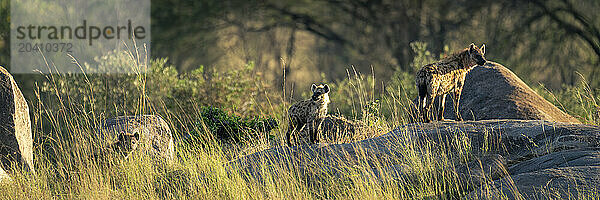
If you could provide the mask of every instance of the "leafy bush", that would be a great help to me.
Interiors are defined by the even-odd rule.
[[[251,62],[239,69],[220,72],[213,68],[207,70],[202,66],[195,70],[185,73],[178,73],[175,67],[167,64],[167,58],[150,60],[146,73],[131,72],[118,74],[71,74],[48,76],[47,81],[42,84],[41,91],[45,97],[57,97],[57,99],[47,98],[45,100],[56,102],[60,99],[68,99],[72,102],[76,102],[81,110],[93,111],[108,116],[139,114],[148,113],[154,109],[165,108],[174,114],[186,113],[199,105],[210,105],[218,107],[231,108],[232,112],[245,115],[255,115],[261,113],[260,108],[267,107],[267,101],[257,101],[257,99],[266,99],[270,92],[264,92],[272,88],[267,84],[263,83],[260,77],[254,71],[254,64]],[[132,65],[132,62],[123,59],[125,52],[114,52],[96,59],[100,66],[92,67],[87,64],[83,64],[82,68],[87,72],[99,69],[105,69],[121,66]],[[164,115],[165,110],[153,110]],[[270,98],[271,102],[278,98]]]
[[[374,87],[375,79],[371,76],[366,76],[357,72],[353,67],[352,71],[348,71],[348,79],[339,80],[329,84],[331,89],[330,96],[331,103],[330,108],[331,111],[346,116],[353,116],[357,118],[363,118],[365,109],[370,103],[375,101],[377,94]]]
[[[249,117],[243,118],[236,115],[227,113],[221,109],[209,106],[205,106],[201,108],[200,116],[202,121],[196,123],[196,127],[190,133],[190,137],[201,137],[202,135],[199,131],[207,130],[218,139],[222,141],[227,141],[240,142],[248,140],[252,136],[256,136],[261,133],[268,133],[279,125],[275,119],[269,117],[265,118],[261,117]]]
[[[410,65],[412,71],[405,71],[398,67],[392,76],[390,83],[386,88],[388,92],[399,95],[401,97],[407,97],[408,99],[412,99],[417,97],[417,92],[415,84],[414,73],[420,69],[423,66],[437,61],[435,56],[427,50],[427,43],[421,42],[411,42],[410,45],[415,55]],[[450,51],[446,45],[444,48],[444,54],[438,56],[441,58]]]
[[[241,68],[220,72],[213,68],[208,70],[202,66],[195,70],[184,73],[177,72],[176,68],[167,64],[167,59],[152,59],[145,73],[136,72],[138,67],[135,63],[127,59],[126,52],[113,52],[107,55],[95,59],[100,64],[94,68],[85,62],[81,68],[88,72],[122,66],[133,69],[127,73],[111,74],[94,73],[90,74],[76,74],[48,75],[40,90],[40,100],[43,105],[42,112],[50,113],[66,109],[74,115],[87,116],[92,119],[99,120],[116,116],[129,115],[156,114],[166,118],[180,119],[204,117],[205,121],[218,138],[231,139],[238,141],[243,138],[236,136],[233,131],[257,132],[247,130],[269,130],[275,127],[273,121],[260,118],[237,118],[227,115],[221,110],[207,110],[206,106],[218,108],[227,108],[226,111],[240,116],[263,116],[265,112],[272,113],[278,109],[268,111],[262,110],[276,104],[279,98],[274,97],[277,93],[269,91],[271,86],[264,83],[254,70],[254,64],[251,62]],[[176,138],[186,135],[188,130],[193,129],[197,120],[193,120],[188,123],[172,123]],[[44,127],[53,129],[59,127]],[[46,125],[51,123],[40,123]],[[218,125],[213,123],[223,123]]]

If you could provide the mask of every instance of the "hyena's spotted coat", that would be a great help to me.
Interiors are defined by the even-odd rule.
[[[328,94],[330,89],[328,85],[316,85],[314,84],[310,87],[313,94],[311,98],[306,100],[301,101],[296,103],[289,108],[288,114],[289,122],[288,126],[288,130],[286,134],[286,139],[289,146],[291,146],[291,135],[295,132],[300,131],[307,123],[311,123],[320,124],[320,119],[324,118],[327,114],[328,105],[330,102]],[[310,142],[313,143],[317,141],[316,132],[310,132]]]
[[[441,105],[438,114],[438,120],[444,120],[443,116],[445,100],[446,95],[452,91],[454,94],[454,107],[458,122],[463,120],[458,111],[460,97],[464,84],[466,74],[477,65],[483,65],[487,62],[484,57],[485,49],[485,44],[480,48],[471,43],[470,47],[449,56],[438,62],[423,66],[416,74],[415,80],[419,95],[419,109],[425,123],[426,122],[431,122],[428,113],[436,96],[441,95],[440,103]]]

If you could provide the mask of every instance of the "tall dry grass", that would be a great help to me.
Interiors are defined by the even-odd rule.
[[[187,126],[201,120],[197,106],[184,113],[173,114],[165,104],[152,104],[145,92],[145,84],[141,84],[138,97],[131,106],[137,109],[136,114],[149,114],[166,113],[163,117],[171,127],[186,127],[182,131],[195,131],[203,134],[198,137],[185,140],[176,137],[176,159],[170,163],[157,163],[144,154],[132,154],[128,157],[109,153],[99,158],[95,157],[108,142],[93,136],[105,116],[104,112],[62,95],[60,91],[69,86],[56,84],[56,75],[49,75],[48,81],[55,92],[48,94],[36,93],[37,98],[32,105],[35,143],[34,152],[35,173],[16,171],[12,174],[12,180],[1,182],[0,198],[5,199],[233,199],[445,199],[465,198],[469,196],[469,191],[480,187],[490,192],[494,187],[488,180],[480,181],[481,185],[472,185],[460,178],[456,165],[475,161],[468,138],[460,133],[455,133],[457,144],[439,144],[433,141],[418,142],[408,135],[409,130],[401,130],[393,139],[396,146],[390,148],[399,155],[388,159],[375,159],[363,150],[357,148],[357,159],[352,162],[339,162],[334,165],[325,157],[315,157],[311,153],[299,156],[312,161],[310,166],[295,166],[292,160],[277,159],[270,154],[257,158],[264,161],[278,160],[283,162],[260,162],[255,170],[262,172],[260,176],[236,165],[231,165],[231,161],[252,153],[283,145],[285,126],[275,130],[277,139],[259,138],[244,146],[227,145],[216,139],[205,126]],[[348,81],[337,87],[347,87],[344,92],[351,97],[349,101],[356,118],[373,127],[375,133],[360,138],[375,137],[410,121],[410,95],[403,89],[391,90],[377,94],[374,82],[354,71],[349,71]],[[267,115],[276,116],[280,124],[285,124],[284,106],[270,103],[263,109]],[[94,102],[94,89],[91,84],[82,90],[89,91],[88,101]],[[46,101],[44,95],[55,95],[51,105]],[[597,197],[598,193],[574,199],[582,199]],[[400,169],[406,174],[398,174],[393,169]],[[143,74],[140,81],[148,81]],[[332,87],[333,94],[339,88]],[[346,157],[340,156],[340,160],[345,161]],[[139,68],[148,67],[140,63]],[[518,190],[511,191],[518,196]],[[326,170],[331,166],[336,170]]]

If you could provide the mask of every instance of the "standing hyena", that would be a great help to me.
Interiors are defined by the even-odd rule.
[[[319,123],[320,119],[324,118],[327,114],[327,109],[330,102],[328,94],[330,90],[327,84],[316,86],[318,85],[312,84],[311,89],[313,93],[311,99],[304,100],[296,103],[289,108],[288,115],[289,119],[288,130],[286,134],[286,139],[289,146],[291,146],[291,136],[295,131],[298,132],[308,123]],[[311,131],[310,136],[310,142],[313,143],[317,141],[316,131]]]
[[[442,60],[435,63],[424,65],[416,74],[416,84],[419,94],[419,109],[425,123],[427,123],[431,121],[428,113],[436,96],[441,95],[440,103],[441,105],[438,114],[438,118],[441,122],[444,120],[443,116],[445,100],[446,95],[450,92],[454,92],[454,107],[458,122],[463,120],[459,112],[459,102],[465,79],[467,73],[477,65],[483,65],[487,62],[484,57],[485,49],[485,45],[482,45],[480,49],[472,43],[470,47],[446,57]]]

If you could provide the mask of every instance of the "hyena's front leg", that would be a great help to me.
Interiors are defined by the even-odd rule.
[[[293,134],[297,134],[298,130],[302,127],[302,124],[299,123],[301,122],[294,117],[293,116],[289,116],[289,120],[288,129],[286,133],[286,143],[287,141],[288,146],[292,146],[292,140]]]
[[[313,144],[318,143],[319,141],[319,133],[321,130],[321,122],[324,120],[320,118],[316,118],[318,119],[315,119],[311,122],[312,124],[311,128],[308,130],[310,135],[309,134],[310,143]]]
[[[418,100],[418,111],[421,116],[423,119],[423,121],[427,123],[429,118],[427,117],[427,113],[426,108],[427,98],[430,96],[426,84],[419,84],[418,82],[417,87],[419,95]]]
[[[420,117],[422,117],[425,123],[425,110],[426,96],[422,96],[424,97],[419,97],[418,102],[418,112],[420,115]]]
[[[444,121],[444,116],[443,116],[445,104],[445,99],[447,94],[443,94],[441,97],[440,102],[440,106],[438,110],[438,114],[437,119],[440,121]]]
[[[457,118],[457,121],[463,121],[463,120],[460,114],[459,109],[459,104],[462,91],[462,89],[456,89],[454,93],[455,96],[454,101],[454,106],[455,114]]]
[[[423,106],[423,110],[422,115],[423,113],[423,119],[425,123],[427,123],[431,122],[429,115],[429,111],[431,108],[433,103],[434,97],[430,96],[432,95],[427,95],[425,99],[424,105]]]
[[[292,133],[295,129],[295,127],[293,123],[292,124],[292,120],[291,119],[288,125],[288,129],[286,133],[286,141],[288,145],[288,146],[292,146],[291,141],[291,137]]]

